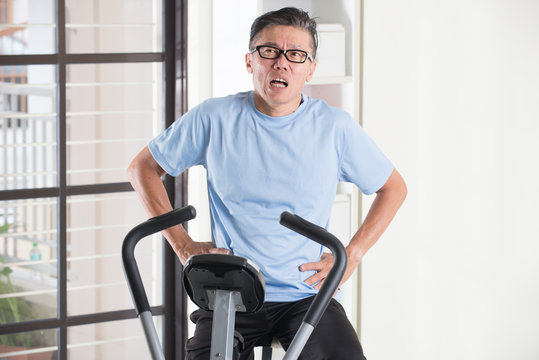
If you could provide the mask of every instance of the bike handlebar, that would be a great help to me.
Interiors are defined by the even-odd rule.
[[[151,320],[151,310],[134,255],[135,246],[142,238],[180,224],[195,218],[196,212],[192,205],[182,208],[173,210],[162,215],[149,219],[133,228],[126,236],[122,245],[122,257],[124,270],[138,316],[150,314],[142,319],[150,349],[155,359],[162,359],[162,353],[154,326]],[[280,217],[280,224],[330,249],[334,257],[334,263],[320,290],[315,297],[303,320],[313,328],[317,325],[339,285],[347,266],[347,256],[345,248],[337,238],[323,228],[307,221],[299,216],[284,211]],[[304,343],[294,351],[294,355],[299,355]],[[308,340],[306,337],[299,342]],[[289,349],[293,347],[294,342]]]
[[[195,208],[191,206],[176,209],[169,212],[149,219],[133,228],[126,236],[122,245],[122,258],[124,267],[124,271],[128,282],[136,309],[138,315],[145,311],[149,311],[150,307],[134,254],[134,250],[136,245],[142,238],[188,221],[196,217],[196,212]]]
[[[307,221],[299,216],[287,212],[283,212],[280,217],[280,224],[330,249],[334,257],[334,264],[316,296],[313,301],[303,320],[305,322],[315,327],[325,311],[333,295],[338,288],[346,269],[348,260],[346,251],[340,240],[323,228]]]

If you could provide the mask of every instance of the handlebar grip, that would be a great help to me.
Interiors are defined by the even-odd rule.
[[[183,208],[175,209],[169,212],[149,219],[133,228],[126,236],[122,245],[122,258],[124,270],[138,315],[145,311],[150,311],[150,306],[147,298],[134,254],[135,246],[142,238],[188,221],[196,217],[196,210],[191,205]]]
[[[330,249],[334,256],[334,264],[325,280],[320,290],[313,301],[303,320],[305,322],[315,327],[324,313],[340,283],[345,272],[348,260],[346,251],[340,240],[323,228],[308,221],[297,215],[292,214],[288,212],[283,212],[280,217],[280,224],[320,244]]]

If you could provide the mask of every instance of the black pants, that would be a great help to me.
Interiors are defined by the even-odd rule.
[[[277,338],[285,350],[288,348],[313,298],[311,297],[306,299],[290,303],[266,303],[258,313],[248,314],[236,313],[236,323],[235,328],[244,338],[244,350],[241,354],[240,360],[249,360],[254,347],[273,338]],[[308,360],[365,360],[362,349],[354,329],[347,318],[344,309],[337,301],[332,300],[317,326],[311,335],[299,359]],[[212,321],[212,312],[197,310],[191,314],[191,320],[196,324],[195,335],[186,342],[187,360],[210,360]]]

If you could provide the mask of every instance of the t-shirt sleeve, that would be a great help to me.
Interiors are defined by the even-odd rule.
[[[354,183],[365,194],[369,195],[379,190],[385,183],[394,169],[393,165],[376,144],[358,123],[351,119],[346,122],[344,134],[343,151],[341,155],[341,163],[339,180],[341,181]]]
[[[151,153],[158,164],[171,176],[176,176],[182,173],[186,169],[192,166],[199,165],[205,165],[205,158],[209,128],[207,118],[201,116],[201,106],[198,106],[185,114],[174,122],[173,124],[151,141],[148,146]]]

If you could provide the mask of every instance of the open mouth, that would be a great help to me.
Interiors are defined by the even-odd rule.
[[[273,79],[270,83],[273,87],[277,87],[284,88],[288,86],[288,84],[285,80],[280,78],[275,78],[277,79]]]

